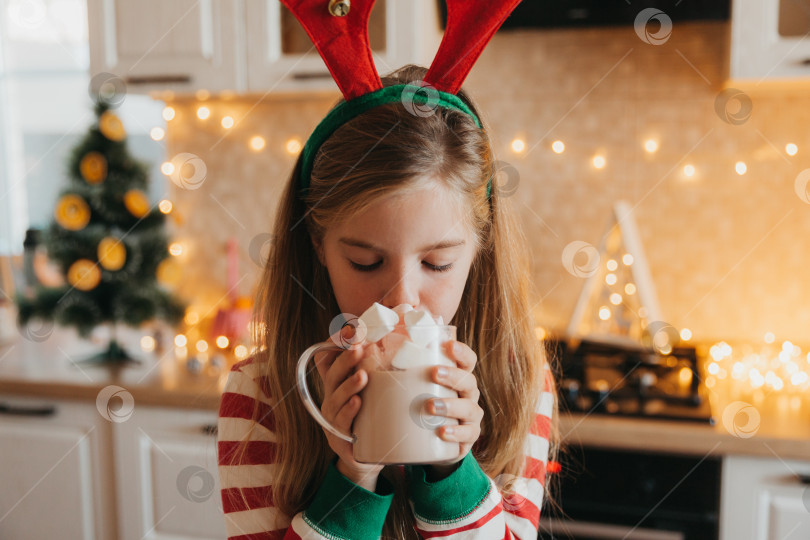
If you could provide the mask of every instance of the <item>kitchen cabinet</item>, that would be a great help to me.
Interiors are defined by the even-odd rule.
[[[110,423],[99,414],[94,403],[64,400],[40,399],[6,394],[0,396],[0,487],[0,538],[51,538],[106,539],[115,537],[116,523],[114,499],[108,495],[114,492]]]
[[[724,459],[721,501],[721,540],[736,540],[742,538],[750,538],[754,540],[780,540],[788,538],[810,538],[810,484],[802,483],[798,476],[810,477],[810,461],[784,460],[777,457],[769,458],[755,457],[729,456]]]
[[[203,88],[212,91],[230,90],[239,92],[245,90],[244,39],[242,20],[242,5],[240,0],[173,0],[169,2],[158,0],[87,0],[91,77],[106,73],[120,77],[126,85],[126,92],[145,93],[158,90],[191,91]]]
[[[306,91],[337,92],[337,87],[325,65],[300,24],[279,0],[177,0],[170,2],[155,0],[128,1],[124,0],[88,0],[91,77],[109,72],[126,82],[126,92],[149,94],[171,91],[184,95],[202,89],[212,92],[258,93],[262,94]],[[438,48],[441,35],[437,0],[377,0],[369,24],[369,36],[374,59],[378,72],[385,73],[408,63],[429,65]]]
[[[792,80],[810,81],[810,39],[805,39],[810,31],[810,12],[807,8],[807,3],[794,0],[733,0],[731,19],[731,44],[729,74],[732,83],[744,81],[752,81],[758,84],[763,81]]]
[[[116,467],[120,540],[201,539],[221,539],[227,536],[222,509],[217,466],[215,425],[217,420],[216,412],[144,406],[135,406],[131,418],[113,425]]]

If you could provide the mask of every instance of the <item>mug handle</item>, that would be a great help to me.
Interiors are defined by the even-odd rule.
[[[356,437],[352,434],[348,434],[340,430],[327,421],[323,416],[321,412],[312,399],[306,380],[306,373],[309,360],[313,357],[315,353],[322,351],[344,351],[346,349],[327,342],[313,345],[306,349],[299,359],[297,365],[297,385],[300,397],[305,407],[312,417],[324,428],[336,436],[344,440],[353,444],[356,442]]]

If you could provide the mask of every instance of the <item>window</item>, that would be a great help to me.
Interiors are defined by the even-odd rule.
[[[21,254],[26,228],[46,228],[53,216],[53,207],[60,191],[67,186],[66,163],[68,155],[94,120],[93,103],[89,93],[90,78],[86,4],[84,0],[0,0],[0,135],[0,255]],[[157,201],[167,189],[166,178],[160,173],[160,163],[165,160],[164,142],[153,141],[148,134],[153,127],[166,127],[161,115],[163,104],[148,97],[128,94],[116,111],[128,132],[128,147],[132,155],[150,165],[150,200]]]

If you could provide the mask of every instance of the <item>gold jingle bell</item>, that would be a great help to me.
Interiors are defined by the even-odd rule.
[[[328,8],[331,15],[338,17],[342,17],[347,15],[350,9],[350,0],[330,0]]]

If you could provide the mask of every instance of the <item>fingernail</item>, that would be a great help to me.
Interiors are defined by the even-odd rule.
[[[452,435],[454,432],[454,428],[450,426],[446,426],[443,431],[444,434],[447,435]]]
[[[440,366],[437,370],[437,375],[439,378],[443,378],[447,377],[448,373],[448,369],[444,366]]]
[[[461,344],[457,341],[454,341],[452,347],[452,351],[454,355],[459,356],[462,354],[462,348]]]
[[[447,411],[446,404],[441,400],[432,400],[434,414],[440,415],[444,415]]]

